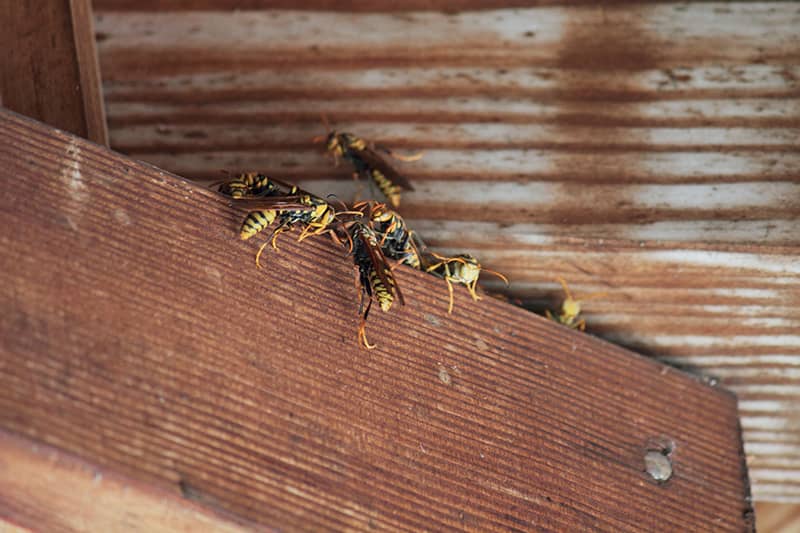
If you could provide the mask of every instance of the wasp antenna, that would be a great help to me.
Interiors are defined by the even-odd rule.
[[[580,302],[585,302],[585,301],[593,299],[600,298],[607,296],[609,294],[606,292],[600,292],[596,293],[593,293],[587,296],[581,298]]]
[[[496,276],[502,280],[504,281],[507,286],[510,285],[509,281],[506,276],[496,271],[488,269],[482,268],[482,271],[489,273]]]
[[[570,290],[565,279],[559,276],[556,280],[561,284],[568,299],[573,300],[575,299],[573,298]]]
[[[362,217],[363,217],[363,213],[359,211],[340,211],[336,213],[337,217],[339,215],[356,215]]]

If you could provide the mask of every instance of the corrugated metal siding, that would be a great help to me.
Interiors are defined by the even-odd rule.
[[[719,379],[738,393],[755,498],[800,500],[800,93],[800,5],[789,3],[629,3],[603,7],[522,1],[522,8],[495,9],[492,2],[413,2],[411,12],[370,2],[306,2],[303,10],[285,11],[286,2],[251,1],[252,10],[229,11],[237,2],[209,0],[171,4],[178,11],[162,12],[155,1],[96,0],[98,41],[113,147],[188,177],[219,180],[221,170],[257,170],[301,181],[311,190],[351,197],[356,189],[345,166],[335,169],[310,139],[322,133],[321,112],[338,126],[395,148],[427,151],[420,162],[399,164],[418,190],[404,196],[401,210],[428,242],[443,251],[472,251],[489,267],[508,274],[513,282],[509,293],[538,310],[560,297],[553,276],[564,275],[579,294],[606,289],[609,297],[586,304],[591,332],[667,361]]]

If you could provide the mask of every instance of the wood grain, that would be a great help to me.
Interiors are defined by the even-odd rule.
[[[0,455],[3,459],[0,471],[0,499],[3,503],[0,531],[7,532],[6,527],[21,527],[18,531],[99,531],[110,532],[141,531],[166,532],[217,531],[227,533],[243,532],[250,529],[211,514],[205,509],[174,493],[152,488],[86,462],[52,447],[0,432]]]
[[[408,530],[461,528],[471,530],[688,530],[706,527],[736,532],[753,528],[735,397],[726,391],[595,338],[559,327],[523,310],[489,298],[474,304],[464,290],[457,290],[454,315],[446,314],[446,290],[440,279],[401,267],[396,271],[408,304],[388,314],[374,312],[367,329],[379,348],[370,352],[357,347],[353,269],[343,250],[320,238],[300,244],[284,238],[279,252],[269,252],[264,272],[253,267],[254,244],[236,239],[240,214],[211,192],[159,170],[6,112],[0,115],[0,175],[18,185],[0,192],[0,227],[15,229],[0,233],[0,427],[51,446],[264,527],[286,530]],[[671,447],[674,476],[660,485],[645,472],[644,455]]]
[[[0,100],[3,106],[108,146],[108,135],[95,40],[91,0],[58,0],[45,3],[5,1],[0,6],[0,17],[4,28],[0,42]]]
[[[98,36],[114,148],[190,178],[218,180],[222,171],[257,170],[301,181],[307,187],[351,199],[356,190],[345,165],[335,169],[311,138],[322,133],[321,113],[338,127],[402,150],[426,150],[422,161],[398,165],[417,189],[403,198],[402,214],[423,237],[442,252],[468,250],[491,268],[512,276],[510,295],[536,311],[557,305],[561,295],[554,277],[565,276],[579,295],[605,289],[610,296],[588,304],[590,329],[596,334],[723,383],[738,393],[756,500],[800,500],[800,273],[797,258],[800,253],[800,69],[800,13],[795,4],[770,2],[628,2],[587,5],[583,2],[416,1],[411,3],[351,2],[255,0],[235,5],[227,0],[189,0],[169,4],[179,12],[164,12],[157,1],[102,0],[96,3]]]

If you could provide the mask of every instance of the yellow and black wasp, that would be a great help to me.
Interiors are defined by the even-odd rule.
[[[385,256],[398,261],[419,270],[422,268],[420,251],[424,246],[416,234],[410,230],[400,215],[395,211],[382,203],[370,202],[362,202],[353,206],[354,210],[362,212],[364,217],[379,237],[379,244]]]
[[[376,149],[372,144],[351,133],[332,131],[325,138],[326,149],[332,154],[337,165],[340,156],[354,166],[356,177],[366,178],[376,185],[392,207],[399,207],[402,190],[413,191],[413,187],[409,181],[392,167]],[[380,150],[397,159],[405,161],[414,161],[419,159],[422,154],[416,154],[412,156],[400,156],[385,148],[380,148]]]
[[[359,313],[361,317],[358,332],[358,340],[366,349],[372,349],[376,346],[369,343],[366,336],[366,323],[373,300],[377,301],[383,312],[389,311],[396,298],[404,306],[404,300],[390,267],[381,249],[377,234],[369,225],[360,221],[355,221],[350,226],[349,230],[353,245],[354,264],[357,272],[357,277],[356,281],[359,293]],[[368,301],[364,302],[365,296]]]
[[[566,297],[562,303],[561,310],[557,314],[548,310],[544,311],[548,319],[573,329],[578,329],[585,332],[586,323],[584,319],[577,320],[582,310],[582,304],[589,299],[604,297],[608,293],[595,293],[579,299],[574,298],[565,280],[559,277],[557,280],[563,287]]]
[[[277,236],[298,226],[303,228],[298,240],[330,231],[330,227],[336,219],[337,213],[328,202],[296,187],[267,177],[267,182],[254,181],[258,188],[248,187],[246,181],[244,186],[224,184],[227,191],[235,191],[239,196],[228,195],[236,200],[235,205],[248,209],[248,213],[243,222],[240,232],[240,239],[245,240],[250,239],[268,227],[277,220],[277,225],[268,239],[260,248],[256,256],[256,264],[261,269],[260,258],[265,247],[271,243],[272,247],[277,250]]]
[[[232,198],[237,199],[249,196],[268,196],[279,192],[278,185],[264,174],[256,173],[241,173],[233,179],[222,183],[219,187],[219,192]]]
[[[503,275],[497,272],[483,268],[475,257],[467,254],[462,254],[452,257],[445,257],[431,252],[430,264],[426,267],[426,271],[442,278],[447,282],[449,297],[448,315],[452,313],[454,301],[453,282],[465,285],[472,296],[473,300],[477,301],[481,299],[475,290],[481,271],[490,273],[500,278],[508,285],[508,279]]]

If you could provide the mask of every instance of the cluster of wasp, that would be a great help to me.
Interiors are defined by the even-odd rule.
[[[315,235],[328,234],[338,245],[347,246],[353,258],[359,297],[359,317],[358,341],[367,349],[375,348],[366,338],[366,322],[374,300],[384,312],[389,311],[395,301],[405,304],[389,260],[432,274],[445,280],[449,295],[448,314],[453,310],[453,284],[464,284],[475,301],[480,300],[476,287],[481,271],[488,272],[509,283],[502,274],[483,268],[476,258],[467,254],[445,257],[429,250],[418,236],[395,210],[399,206],[401,191],[414,189],[410,183],[387,162],[386,156],[413,161],[421,156],[402,157],[385,148],[375,146],[350,133],[341,133],[333,130],[324,138],[326,146],[336,162],[341,158],[353,166],[355,178],[365,178],[386,197],[386,203],[371,201],[358,202],[349,208],[340,203],[341,209],[337,210],[331,202],[292,185],[257,173],[245,173],[221,184],[218,191],[249,212],[241,225],[240,238],[245,241],[274,225],[271,235],[256,253],[256,264],[261,269],[261,255],[268,244],[277,250],[277,238],[282,233],[300,227],[299,241]],[[567,296],[560,314],[548,313],[548,317],[567,326],[583,329],[583,321],[577,321],[581,303],[573,299],[562,279]]]

